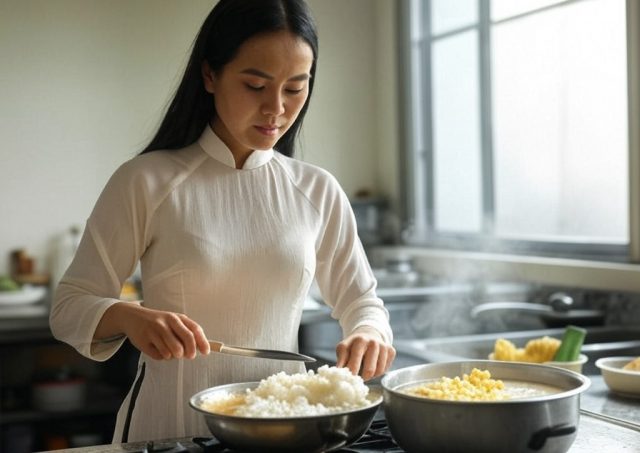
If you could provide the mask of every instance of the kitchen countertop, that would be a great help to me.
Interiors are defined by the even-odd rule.
[[[45,340],[51,340],[53,337],[50,330],[48,314],[29,317],[4,317],[0,316],[0,344],[17,343],[28,343],[37,342]]]
[[[603,379],[599,374],[594,376],[588,376],[591,380],[592,384],[588,391],[581,395],[581,410],[585,413],[593,413],[621,420],[633,424],[638,431],[640,431],[640,396],[637,398],[619,396],[609,390]],[[640,443],[638,443],[638,450],[640,453]]]
[[[640,398],[636,399],[621,397],[614,394],[609,391],[601,376],[589,376],[592,381],[592,385],[581,397],[581,413],[578,434],[568,453],[580,453],[596,451],[600,453],[614,452],[619,453],[640,453]],[[145,448],[145,442],[136,442],[132,443],[104,445],[58,450],[59,453],[114,453],[139,452]],[[189,438],[182,439],[170,439],[165,442],[180,442],[185,448],[196,447]]]
[[[587,376],[591,379],[592,385],[581,397],[581,412],[580,423],[577,437],[569,452],[573,453],[597,451],[602,453],[607,452],[640,452],[640,399],[619,396],[609,391],[601,375]]]

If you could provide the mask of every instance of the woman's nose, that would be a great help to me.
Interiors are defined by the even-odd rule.
[[[273,116],[277,116],[282,115],[285,111],[284,102],[284,98],[281,93],[271,93],[264,97],[262,108],[262,113],[266,115]]]

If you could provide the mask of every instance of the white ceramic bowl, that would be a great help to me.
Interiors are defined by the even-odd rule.
[[[544,362],[543,364],[565,369],[577,372],[582,374],[582,369],[584,364],[588,361],[588,357],[584,354],[580,354],[579,359],[575,361],[562,362],[552,361]]]
[[[640,398],[640,372],[622,369],[625,365],[637,357],[625,356],[618,356],[616,357],[607,357],[598,359],[595,364],[601,371],[604,380],[607,385],[613,392],[632,397]]]
[[[588,361],[588,357],[584,354],[580,354],[579,359],[575,361],[563,362],[552,361],[544,362],[542,364],[556,367],[561,368],[580,373],[582,373],[582,369],[584,364]],[[488,358],[491,360],[495,360],[494,353],[490,353]]]
[[[0,306],[9,305],[18,305],[35,303],[43,299],[46,294],[46,288],[41,286],[37,286],[25,285],[20,289],[13,291],[0,292]]]

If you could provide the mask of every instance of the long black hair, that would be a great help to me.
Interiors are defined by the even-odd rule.
[[[248,39],[258,34],[286,30],[305,40],[310,46],[313,52],[313,61],[310,73],[308,97],[296,120],[274,146],[274,150],[291,157],[294,153],[294,145],[309,104],[314,83],[318,51],[317,31],[309,9],[304,0],[219,0],[204,22],[194,42],[192,52],[180,83],[155,136],[140,154],[161,149],[179,149],[194,143],[200,136],[209,121],[215,117],[216,113],[212,95],[205,90],[201,70],[202,63],[206,61],[215,74],[234,58],[240,46]]]

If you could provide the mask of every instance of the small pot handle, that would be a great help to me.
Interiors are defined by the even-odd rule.
[[[222,444],[214,437],[194,437],[193,439],[192,437],[192,442],[196,444],[200,447],[205,451],[209,450],[207,449],[212,449],[217,446],[219,446]]]
[[[541,450],[544,446],[547,440],[552,437],[556,437],[568,435],[575,433],[577,429],[575,426],[567,425],[557,425],[550,427],[544,428],[532,434],[530,441],[529,439],[528,447],[533,450]]]

